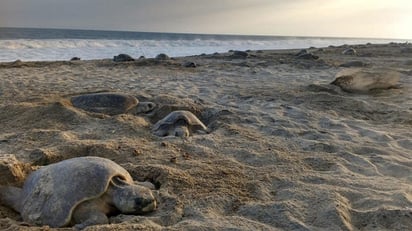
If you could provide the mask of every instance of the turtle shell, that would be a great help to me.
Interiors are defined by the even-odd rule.
[[[102,113],[112,115],[120,114],[125,113],[132,108],[138,105],[139,101],[133,96],[125,94],[119,93],[112,93],[95,93],[87,94],[76,96],[71,98],[71,103],[76,107],[87,111],[94,112]]]
[[[375,69],[355,69],[343,70],[337,74],[338,77],[330,84],[336,85],[340,87],[345,91],[352,92],[367,92],[371,90],[378,89],[388,89],[396,86],[400,79],[400,74],[397,72],[392,70],[381,68]]]
[[[120,176],[127,182],[133,185],[133,180],[129,173],[119,165],[108,159],[97,157],[79,157],[66,160],[43,167],[29,175],[23,187],[21,198],[20,212],[24,221],[38,225],[48,225],[52,227],[62,227],[66,226],[70,223],[73,210],[82,202],[100,197],[107,189],[111,180],[115,176]]]
[[[167,129],[171,126],[173,126],[180,120],[184,120],[188,126],[194,128],[191,130],[203,130],[207,131],[207,127],[195,116],[192,112],[183,110],[178,110],[180,111],[174,111],[168,114],[167,116],[160,120],[155,124],[154,123],[153,130],[155,131],[161,129]]]

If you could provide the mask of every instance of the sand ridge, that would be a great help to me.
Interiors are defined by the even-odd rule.
[[[0,124],[0,155],[13,154],[20,161],[33,166],[43,165],[78,156],[99,156],[109,158],[126,168],[136,180],[148,180],[154,183],[159,191],[159,210],[146,216],[119,215],[111,218],[111,225],[91,226],[87,230],[281,230],[404,230],[412,226],[412,77],[412,54],[400,52],[408,44],[356,45],[357,56],[342,55],[347,46],[309,49],[318,59],[302,59],[295,56],[300,50],[262,51],[250,51],[246,58],[227,53],[175,58],[163,61],[148,59],[122,63],[105,60],[63,62],[21,62],[0,64]],[[329,84],[343,68],[339,65],[355,60],[363,62],[366,68],[389,68],[400,74],[400,88],[374,91],[364,94],[349,93]],[[101,91],[121,92],[134,95],[141,101],[154,101],[158,106],[153,113],[146,114],[124,114],[113,116],[86,112],[72,106],[68,99],[73,95]],[[198,134],[187,139],[155,137],[151,132],[152,125],[170,112],[178,109],[191,110],[211,129],[211,134]],[[1,205],[0,210],[0,229],[21,230],[40,230],[20,223],[18,214]],[[197,62],[197,68],[187,68],[181,65],[186,61]]]

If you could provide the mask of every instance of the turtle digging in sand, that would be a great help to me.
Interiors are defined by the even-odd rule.
[[[192,113],[189,111],[179,110],[181,111],[174,111],[169,114],[165,117],[157,122],[153,127],[152,131],[153,131],[155,135],[163,137],[168,136],[187,137],[191,135],[198,130],[203,131],[207,133],[208,131],[207,127]]]
[[[379,89],[384,89],[395,88],[400,80],[400,76],[399,72],[382,68],[372,69],[362,68],[364,69],[350,69],[344,70],[338,73],[336,78],[331,84],[338,86],[343,90],[349,92],[353,92],[366,93],[372,90]]]
[[[98,157],[79,157],[66,160],[43,167],[29,175],[22,188],[7,186],[0,186],[0,201],[20,213],[24,221],[36,225],[48,225],[52,227],[74,226],[81,229],[87,226],[109,223],[108,216],[121,213],[128,214],[142,214],[156,210],[156,201],[150,189],[135,183],[129,173],[123,168],[111,160]]]
[[[85,94],[77,96],[71,98],[72,105],[83,110],[91,112],[96,112],[111,115],[115,115],[130,112],[134,114],[143,113],[149,112],[155,108],[155,103],[151,102],[140,102],[136,97],[121,93],[105,92],[103,93],[97,93]]]

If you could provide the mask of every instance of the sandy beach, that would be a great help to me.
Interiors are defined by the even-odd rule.
[[[115,62],[110,60],[36,62],[22,62],[0,63],[0,155],[4,166],[14,162],[20,165],[24,174],[3,177],[1,184],[21,186],[26,175],[40,166],[75,157],[86,156],[106,157],[127,169],[135,180],[153,182],[158,192],[159,207],[155,212],[142,216],[122,214],[110,217],[111,224],[89,227],[85,230],[409,230],[412,225],[412,44],[380,44],[371,44],[307,49],[309,55],[297,56],[300,50],[274,50],[220,53],[165,59],[139,59],[127,62]],[[158,106],[149,113],[129,113],[111,116],[99,113],[91,113],[74,107],[70,102],[70,97],[90,92],[118,92],[133,95],[142,102],[151,101]],[[340,72],[354,68],[373,70],[386,69],[399,74],[399,84],[393,88],[362,93],[352,93],[330,84]],[[157,137],[151,131],[152,125],[174,110],[190,110],[211,130],[209,134],[197,133],[187,138]],[[33,226],[22,221],[19,214],[7,207],[0,205],[0,230],[72,230],[68,228],[55,229]],[[350,47],[356,49],[356,54],[341,54]],[[185,67],[188,61],[195,63],[197,67]],[[2,175],[6,176],[7,169],[2,168]]]

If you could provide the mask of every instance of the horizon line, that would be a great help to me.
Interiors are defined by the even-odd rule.
[[[135,33],[142,33],[165,34],[189,35],[210,36],[231,36],[236,37],[234,36],[243,37],[264,37],[268,38],[272,37],[299,38],[314,38],[337,39],[363,39],[386,40],[411,40],[412,38],[387,38],[365,37],[341,36],[321,36],[313,35],[309,36],[301,35],[283,35],[261,34],[235,34],[231,33],[225,34],[203,33],[181,32],[172,32],[150,31],[142,31],[107,29],[95,29],[73,28],[64,28],[42,27],[32,27],[0,26],[0,28],[11,29],[27,29],[50,30],[58,30],[89,31],[112,32]],[[404,41],[407,42],[409,41]]]

